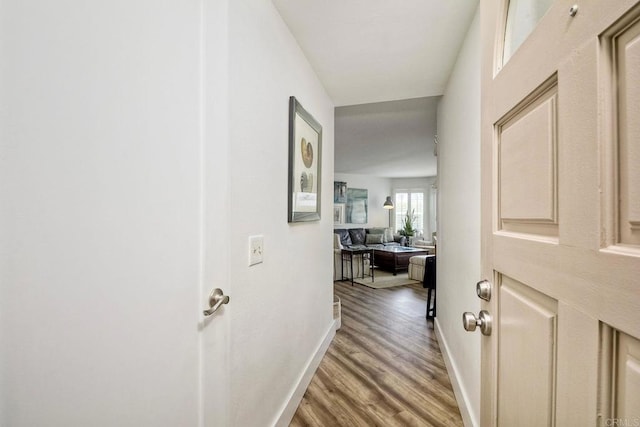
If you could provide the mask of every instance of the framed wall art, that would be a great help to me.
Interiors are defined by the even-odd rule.
[[[346,223],[357,224],[366,224],[368,220],[368,189],[362,189],[348,188],[347,191],[346,218]]]
[[[345,205],[343,204],[334,204],[334,211],[333,215],[334,221],[334,225],[339,225],[344,224],[345,212]]]
[[[289,174],[288,197],[288,222],[320,221],[321,203],[321,167],[322,127],[302,106],[295,97],[291,96],[289,102]]]
[[[346,199],[347,183],[345,182],[338,181],[334,181],[334,203],[346,203]]]

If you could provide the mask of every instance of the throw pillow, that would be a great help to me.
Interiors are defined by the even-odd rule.
[[[349,234],[351,238],[352,245],[364,245],[365,243],[365,232],[364,228],[352,228],[354,229],[349,229]]]
[[[366,237],[366,243],[367,245],[372,244],[382,244],[383,242],[383,234],[367,234]]]
[[[340,239],[340,244],[347,247],[352,245],[352,241],[351,240],[350,235],[347,229],[336,229],[335,228],[334,233],[339,235]]]
[[[394,242],[394,236],[391,228],[385,228],[384,231],[384,239],[385,243],[392,242]]]
[[[370,234],[376,235],[380,234],[383,235],[383,239],[382,243],[384,243],[386,242],[384,237],[385,229],[386,228],[377,227],[373,228],[367,229],[367,233]]]

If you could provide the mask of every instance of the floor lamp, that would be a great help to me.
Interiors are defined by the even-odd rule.
[[[389,212],[389,228],[393,227],[392,226],[392,210],[394,207],[394,205],[392,201],[391,196],[387,196],[385,201],[383,205],[383,208],[388,210]]]

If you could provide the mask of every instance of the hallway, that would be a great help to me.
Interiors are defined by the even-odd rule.
[[[291,426],[462,426],[462,421],[433,328],[433,323],[425,319],[426,290],[419,285],[415,285],[376,290],[358,285],[352,287],[349,282],[335,282],[335,292],[342,300],[342,324],[318,369],[292,421]]]

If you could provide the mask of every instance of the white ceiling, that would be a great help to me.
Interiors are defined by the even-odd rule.
[[[346,106],[430,97],[442,95],[462,42],[479,0],[272,0],[319,77],[336,106]],[[432,100],[423,104],[425,116],[418,113],[420,102],[398,103],[344,111],[347,117],[341,117],[341,108],[336,109],[336,172],[353,173],[365,173],[380,176],[435,176],[435,160],[428,145],[432,143],[435,130],[434,104]],[[367,112],[381,119],[382,110],[387,110],[383,121],[388,127],[379,126],[374,119],[364,117]],[[419,130],[431,132],[421,137],[415,133]],[[398,107],[398,112],[389,111],[394,107]]]
[[[433,141],[436,131],[436,114],[438,97],[426,97],[415,99],[339,107],[335,111],[335,158],[334,171],[340,173],[349,173],[393,178],[420,177],[433,176],[437,174],[436,159],[433,155],[434,145]]]

